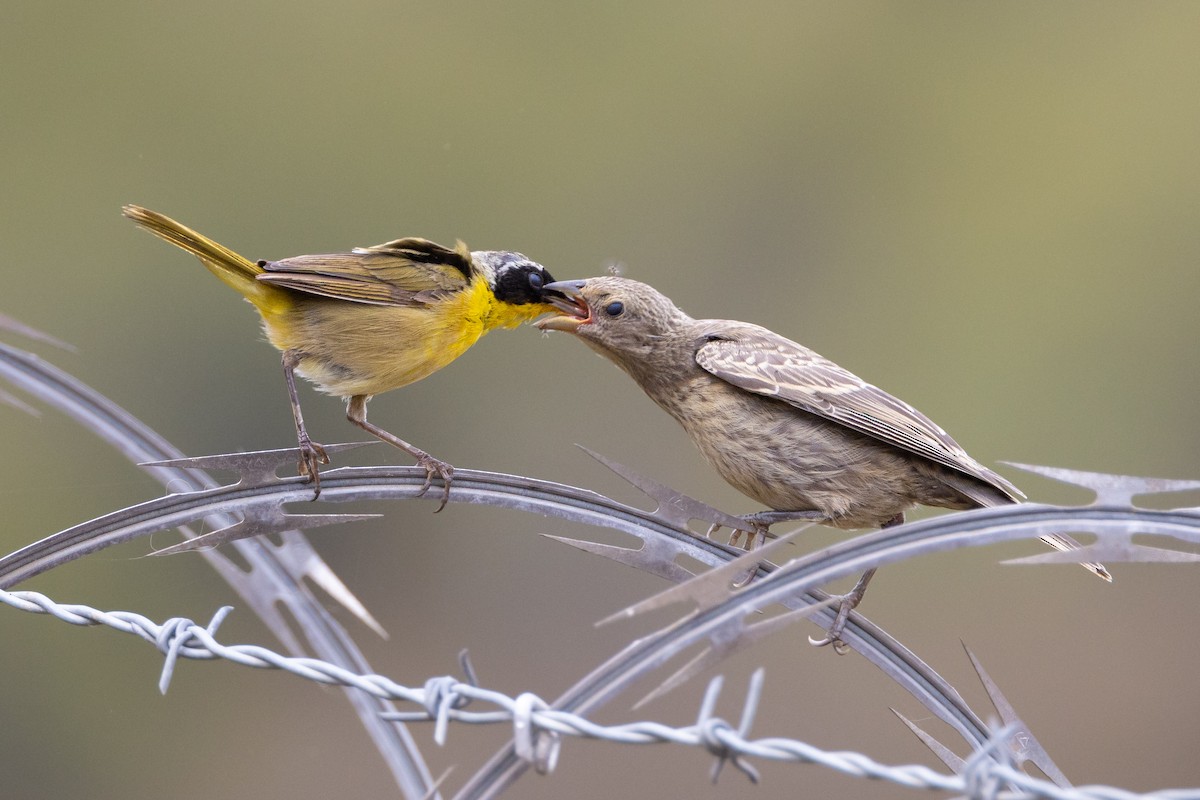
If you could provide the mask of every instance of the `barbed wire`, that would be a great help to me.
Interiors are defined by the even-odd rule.
[[[286,656],[257,645],[225,645],[216,640],[216,632],[233,607],[220,607],[206,627],[185,618],[173,618],[159,624],[136,612],[99,610],[82,604],[61,604],[36,591],[0,592],[0,602],[22,611],[49,615],[70,624],[84,626],[103,625],[138,637],[154,645],[166,656],[158,688],[167,691],[178,659],[221,659],[249,667],[281,670],[324,685],[339,685],[358,689],[375,697],[414,704],[418,709],[388,713],[383,717],[399,722],[434,722],[434,739],[440,746],[446,742],[450,722],[511,725],[518,755],[541,774],[555,769],[562,735],[627,744],[671,743],[707,749],[717,759],[712,774],[714,782],[724,764],[731,763],[755,783],[759,774],[746,758],[821,765],[849,776],[884,780],[904,787],[947,791],[982,800],[1027,797],[1061,800],[1200,800],[1200,789],[1166,790],[1142,794],[1107,786],[1061,787],[1023,773],[1012,762],[1008,740],[1015,726],[1000,728],[966,760],[962,774],[947,775],[921,765],[884,765],[859,752],[824,750],[796,739],[779,738],[747,739],[755,715],[765,675],[761,667],[752,676],[738,727],[713,714],[723,685],[720,675],[709,683],[695,724],[678,728],[651,721],[602,726],[573,713],[556,710],[534,693],[511,696],[479,686],[464,656],[467,683],[452,676],[433,677],[420,687],[407,687],[379,674],[359,674],[320,659]],[[495,711],[470,711],[465,707],[472,702],[491,704]]]

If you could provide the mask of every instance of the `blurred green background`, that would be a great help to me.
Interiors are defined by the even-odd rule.
[[[754,320],[802,342],[925,410],[985,464],[1004,459],[1131,474],[1199,478],[1197,406],[1200,268],[1200,5],[1192,3],[382,3],[9,3],[0,26],[0,310],[79,346],[78,356],[35,349],[113,398],[192,455],[294,444],[277,354],[261,341],[254,312],[186,255],[134,229],[118,212],[129,201],[163,211],[255,259],[336,250],[409,235],[526,252],[562,279],[600,274],[614,264],[661,289],[692,314]],[[891,567],[878,577],[862,611],[921,654],[987,713],[958,640],[970,644],[1071,780],[1143,789],[1200,784],[1196,568],[1118,564],[1110,587],[1073,568],[999,567],[999,559],[1041,551],[1032,544],[971,550]],[[183,663],[166,698],[155,689],[161,657],[128,637],[0,610],[0,765],[8,798],[389,797],[391,779],[337,691],[224,663]],[[664,587],[654,579],[544,540],[537,533],[591,534],[525,515],[411,502],[382,507],[383,521],[312,533],[316,546],[392,634],[386,643],[347,619],[379,671],[410,685],[455,670],[455,653],[469,647],[485,686],[552,697],[650,623],[592,627],[593,622]],[[372,419],[456,465],[557,479],[637,502],[636,495],[570,445],[581,443],[732,513],[757,510],[702,464],[688,441],[622,374],[567,337],[523,329],[495,334],[439,375],[373,402]],[[729,717],[751,668],[767,666],[767,700],[753,733],[796,737],[826,748],[862,751],[885,763],[936,763],[887,708],[927,721],[928,713],[858,658],[809,648],[799,627],[723,664]],[[0,406],[3,551],[160,492],[148,478],[53,411],[35,420]],[[831,796],[908,797],[912,792],[805,767],[767,765],[756,789],[731,770],[711,789],[702,752],[568,742],[554,777],[526,777],[511,797]],[[61,601],[203,620],[233,595],[199,558],[143,559],[145,541],[98,554],[26,584]],[[454,788],[504,739],[504,730],[453,729],[443,750],[419,727],[436,775],[452,764]],[[635,713],[624,696],[599,717],[691,722],[704,685],[699,681]],[[310,431],[323,442],[359,439],[336,401],[302,390]],[[224,641],[275,644],[246,608],[223,626]],[[1036,500],[1077,501],[1082,494],[1004,468]],[[381,446],[339,463],[406,462]]]

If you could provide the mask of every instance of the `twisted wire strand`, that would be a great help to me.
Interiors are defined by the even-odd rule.
[[[544,700],[529,692],[514,697],[448,676],[432,678],[420,687],[406,687],[382,675],[356,673],[320,659],[286,656],[257,645],[221,644],[215,634],[231,607],[220,608],[206,627],[178,617],[159,624],[136,612],[99,610],[82,604],[61,604],[36,591],[0,592],[0,603],[22,611],[49,615],[74,626],[102,625],[139,637],[166,654],[160,689],[165,692],[178,658],[227,660],[248,667],[281,670],[321,684],[353,687],[377,697],[414,704],[416,708],[384,715],[387,719],[406,722],[435,721],[438,738],[444,739],[449,722],[512,725],[522,757],[543,773],[555,769],[561,735],[628,744],[670,743],[705,748],[722,763],[732,762],[754,781],[758,775],[743,759],[752,758],[819,765],[849,776],[884,780],[905,787],[955,792],[970,798],[1052,798],[1056,800],[1200,800],[1200,789],[1176,789],[1141,794],[1106,786],[1060,787],[1014,768],[1004,754],[1010,729],[1001,729],[969,758],[963,775],[945,775],[921,765],[886,765],[855,751],[828,751],[795,739],[775,737],[747,739],[762,681],[762,670],[755,673],[739,728],[712,714],[720,688],[720,677],[711,682],[696,724],[676,728],[652,720],[602,726],[576,714],[551,709]],[[492,711],[467,710],[469,703],[490,704]]]

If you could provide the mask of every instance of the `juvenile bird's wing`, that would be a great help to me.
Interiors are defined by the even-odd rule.
[[[454,250],[420,238],[405,238],[346,253],[300,256],[273,262],[260,262],[264,271],[256,280],[296,291],[359,303],[404,306],[419,305],[465,287],[476,272],[468,248],[460,241]]]
[[[744,390],[777,399],[943,465],[989,484],[1015,500],[1024,498],[1018,489],[996,473],[975,461],[941,428],[915,408],[857,377],[852,373],[814,352],[765,328],[742,323],[724,323],[710,328],[707,336],[710,340],[699,347],[696,358],[700,366],[717,377]]]

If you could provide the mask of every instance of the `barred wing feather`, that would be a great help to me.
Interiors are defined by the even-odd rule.
[[[998,474],[975,461],[940,427],[914,408],[816,353],[767,329],[745,323],[733,328],[724,323],[720,335],[700,346],[695,357],[700,366],[722,380],[747,391],[782,400],[794,406],[918,455],[989,484],[1015,501],[1025,498],[1018,489]]]

